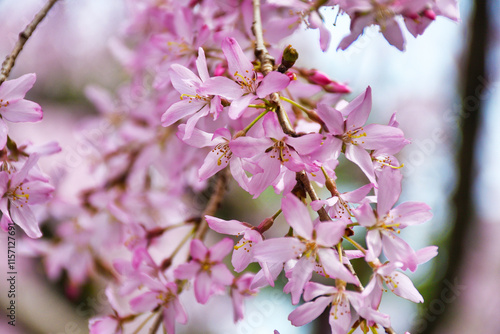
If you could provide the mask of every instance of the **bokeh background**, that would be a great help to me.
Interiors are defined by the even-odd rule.
[[[422,201],[431,205],[434,215],[431,221],[404,231],[404,236],[415,249],[434,244],[441,246],[438,257],[420,268],[412,278],[427,301],[421,306],[392,296],[386,296],[381,309],[392,315],[393,328],[399,333],[413,327],[413,333],[498,333],[500,300],[497,285],[500,278],[500,171],[500,94],[499,67],[500,61],[499,24],[500,1],[459,0],[462,22],[458,24],[440,17],[417,40],[408,34],[406,50],[403,54],[387,43],[376,29],[370,29],[346,51],[336,51],[335,47],[349,31],[349,19],[332,11],[323,12],[332,33],[332,44],[326,53],[319,52],[317,31],[305,30],[283,42],[291,44],[300,52],[298,65],[317,68],[353,88],[352,99],[369,85],[373,88],[374,103],[371,121],[386,123],[395,110],[401,127],[411,142],[398,157],[405,163],[403,192],[400,201]],[[78,147],[82,139],[74,132],[97,112],[83,94],[87,85],[99,85],[112,91],[128,78],[116,56],[117,42],[128,14],[123,0],[65,0],[58,4],[36,31],[19,57],[11,77],[33,72],[37,73],[37,83],[27,97],[43,105],[44,121],[40,124],[12,126],[13,136],[19,141],[31,139],[40,142],[58,140],[64,151],[43,166],[55,173],[60,162],[73,164],[74,185],[65,190],[68,196],[76,196],[81,184],[93,183],[84,162],[94,153]],[[0,322],[0,333],[87,333],[87,318],[107,310],[100,281],[86,294],[72,301],[58,283],[46,279],[41,264],[35,259],[18,256],[18,315],[16,327],[8,326],[4,316]],[[288,297],[278,290],[267,289],[247,304],[247,319],[235,326],[232,322],[230,303],[221,297],[202,307],[189,300],[190,325],[180,327],[180,333],[270,333],[277,328],[283,333],[326,333],[325,324],[320,321],[301,328],[290,326],[287,317],[292,308]],[[42,0],[0,0],[0,58],[9,53],[19,33],[43,4]],[[257,210],[266,210],[266,203],[275,197],[272,192],[266,192],[256,201],[245,207],[239,207],[236,200],[226,205],[224,214],[245,220]],[[344,163],[337,172],[341,191],[349,191],[363,184],[363,178]],[[3,278],[0,285],[0,306],[4,311],[8,301]],[[6,259],[6,234],[0,237],[0,259]],[[2,274],[7,261],[1,261]]]

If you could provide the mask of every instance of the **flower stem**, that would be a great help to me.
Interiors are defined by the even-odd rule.
[[[0,85],[7,79],[12,69],[19,54],[22,50],[24,46],[38,25],[47,15],[49,11],[54,5],[58,0],[49,0],[45,5],[36,15],[33,19],[19,35],[19,37],[11,53],[7,56],[2,64],[0,75]]]
[[[279,209],[272,217],[273,221],[274,220],[282,213],[282,209]]]
[[[264,104],[249,104],[248,107],[255,108],[266,108],[268,107]]]
[[[354,240],[351,238],[347,236],[344,236],[344,240],[345,239],[348,241],[364,254],[366,254],[366,250]]]
[[[139,334],[142,329],[146,324],[157,312],[152,312],[138,327],[132,334]]]
[[[305,112],[310,112],[308,111],[310,110],[305,107],[294,101],[283,96],[280,96],[280,99],[289,103]]]
[[[243,132],[245,136],[247,132],[263,117],[270,111],[268,109],[260,114],[246,127],[245,127],[243,131]]]

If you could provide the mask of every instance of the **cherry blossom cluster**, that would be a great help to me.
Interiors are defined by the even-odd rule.
[[[0,202],[0,209],[2,214],[0,222],[1,228],[5,231],[13,231],[13,224],[18,225],[30,238],[40,238],[42,234],[37,220],[31,206],[46,203],[51,198],[54,188],[49,182],[49,177],[42,172],[37,164],[40,157],[60,152],[60,147],[55,143],[50,143],[43,145],[34,145],[30,142],[19,145],[8,135],[8,126],[6,121],[14,123],[23,122],[39,122],[43,116],[42,108],[35,102],[24,99],[25,95],[32,87],[36,80],[36,74],[26,74],[16,79],[4,81],[0,86],[0,194],[2,194]]]
[[[68,295],[77,296],[82,285],[99,277],[106,279],[106,292],[112,312],[91,319],[90,334],[137,333],[142,331],[175,333],[176,324],[188,323],[185,295],[193,295],[198,304],[206,304],[215,295],[231,296],[235,322],[244,318],[244,301],[266,286],[274,286],[281,273],[287,282],[283,290],[297,307],[288,317],[294,326],[306,325],[328,309],[332,333],[347,333],[359,328],[364,332],[380,328],[392,334],[390,316],[378,310],[385,290],[416,303],[424,300],[404,271],[412,271],[438,254],[435,246],[415,250],[398,235],[402,229],[428,221],[432,216],[427,204],[414,202],[397,203],[401,193],[402,165],[395,156],[408,142],[393,115],[386,125],[367,123],[372,107],[372,89],[368,87],[354,99],[345,100],[351,88],[318,70],[294,66],[299,54],[292,46],[280,47],[280,40],[305,27],[319,30],[321,48],[329,47],[329,30],[323,22],[323,7],[336,6],[351,17],[351,34],[343,39],[339,47],[344,50],[370,25],[376,24],[389,42],[401,50],[404,44],[397,17],[402,16],[411,34],[420,35],[438,14],[456,20],[456,1],[356,1],[206,0],[174,1],[130,0],[130,17],[121,42],[113,43],[113,51],[130,75],[130,82],[111,93],[94,86],[85,91],[101,115],[81,130],[91,132],[104,119],[109,126],[93,142],[100,152],[88,164],[94,184],[81,184],[78,198],[69,198],[57,189],[45,215],[44,226],[51,236],[27,243],[33,256],[42,257],[49,278],[65,279]],[[10,216],[31,238],[42,235],[28,205],[45,202],[54,190],[35,166],[38,157],[58,151],[56,144],[33,148],[12,146],[6,138],[9,159],[4,160],[0,180],[4,186],[2,226]],[[237,187],[256,198],[271,186],[278,201],[271,217],[257,217],[249,222],[222,219],[217,211],[232,180]],[[29,121],[42,114],[33,103],[22,99],[35,78],[31,76],[5,82],[0,88],[2,120]],[[337,188],[335,171],[342,155],[364,175],[365,186],[345,193]],[[371,270],[371,277],[363,283],[354,269],[363,266]],[[287,225],[288,234],[272,237],[277,224]],[[255,262],[261,269],[253,273],[247,267]],[[71,178],[61,178],[58,185],[61,190]]]

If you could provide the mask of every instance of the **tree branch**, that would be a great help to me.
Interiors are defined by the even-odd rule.
[[[0,73],[0,85],[7,79],[10,74],[10,72],[15,64],[16,59],[40,22],[46,17],[49,11],[54,5],[58,0],[49,0],[42,9],[38,12],[30,23],[26,27],[23,31],[19,33],[19,37],[11,53],[7,56],[2,64],[2,67]]]
[[[226,190],[228,177],[227,174],[227,167],[217,174],[217,179],[214,191],[211,196],[202,214],[200,225],[198,227],[195,236],[196,239],[203,239],[208,230],[208,224],[205,218],[206,215],[214,216],[216,212],[220,205],[223,199]]]

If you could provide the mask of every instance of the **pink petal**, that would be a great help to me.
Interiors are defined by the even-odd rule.
[[[245,136],[244,137],[240,137],[233,140],[229,143],[229,146],[234,155],[241,158],[251,158],[257,155],[265,152],[265,150],[273,145],[272,141],[266,138],[257,138]]]
[[[293,311],[289,314],[288,320],[295,326],[302,326],[312,321],[322,314],[325,309],[331,302],[331,297],[320,297],[315,300],[311,302],[308,302],[298,307]]]
[[[209,76],[205,54],[203,48],[199,47],[198,52],[198,57],[196,61],[196,65],[199,76],[201,79],[201,81],[205,81],[209,79],[210,76]]]
[[[264,155],[264,158],[259,161],[259,167],[262,167],[263,172],[253,175],[248,185],[248,191],[256,198],[268,187],[273,184],[273,183],[279,175],[281,168],[281,162],[277,159],[270,158],[266,155]]]
[[[32,211],[28,205],[24,205],[13,203],[11,202],[10,208],[9,213],[10,211],[10,216],[12,221],[23,229],[26,234],[31,238],[41,238],[42,234],[39,228],[38,223]]]
[[[368,86],[365,92],[361,94],[349,103],[347,107],[342,110],[342,112],[349,112],[346,120],[345,131],[353,130],[363,126],[366,122],[370,113],[372,104],[372,99],[371,88],[372,87]]]
[[[294,230],[294,232],[308,240],[312,239],[313,224],[308,210],[304,204],[295,196],[291,194],[287,194],[289,195],[284,196],[282,200],[281,208],[287,222]]]
[[[188,99],[184,99],[171,105],[167,110],[161,117],[161,123],[163,127],[169,126],[181,119],[185,117],[193,114],[199,111],[204,108],[208,108],[208,107],[205,101],[199,101],[195,100],[191,101]]]
[[[387,214],[399,198],[401,191],[401,185],[402,175],[401,173],[397,173],[392,170],[388,168],[384,168],[379,175],[378,181],[377,202],[377,213],[380,218]]]
[[[195,75],[192,71],[185,67],[181,65],[177,64],[172,64],[170,71],[169,70],[172,84],[177,91],[182,94],[187,94],[193,96],[197,95],[197,89],[201,86],[202,82],[199,77]]]
[[[310,282],[306,284],[303,297],[305,301],[310,301],[315,298],[322,295],[330,295],[338,292],[337,288],[336,288],[332,286],[328,286],[318,283],[314,282]]]
[[[214,283],[216,283],[224,286],[231,285],[233,281],[234,277],[224,263],[220,263],[213,266],[212,265],[211,271],[211,275]]]
[[[345,155],[347,159],[355,163],[364,173],[368,178],[370,182],[376,184],[374,170],[371,158],[369,154],[366,150],[361,147],[356,145],[348,144],[346,146]]]
[[[220,76],[216,76],[218,77],[213,77],[204,82],[199,90],[199,93],[205,95],[217,95],[230,100],[234,100],[241,97],[245,92],[243,88],[234,81],[228,78]]]
[[[369,203],[366,202],[353,211],[355,216],[357,220],[361,226],[370,227],[375,225],[377,221],[374,213]]]
[[[406,202],[397,206],[397,207],[390,211],[390,216],[393,217],[393,223],[400,224],[399,228],[401,229],[411,225],[420,224],[425,222],[431,219],[433,215],[430,211],[431,209],[427,204],[418,202]]]
[[[204,304],[207,302],[212,293],[212,280],[209,274],[205,271],[201,271],[196,277],[194,284],[195,294],[196,299],[199,303]]]
[[[210,228],[215,231],[219,233],[233,235],[242,235],[244,231],[251,227],[247,224],[236,220],[229,220],[229,221],[210,216],[206,215],[205,218]]]
[[[386,283],[390,290],[395,294],[401,297],[416,303],[423,303],[423,298],[413,284],[411,280],[407,276],[400,272],[395,271],[391,273],[390,277],[384,277]]]
[[[376,260],[374,259],[377,259],[381,253],[382,249],[382,238],[381,240],[380,232],[376,229],[367,231],[366,240],[368,251],[366,255],[366,261],[368,262],[372,262]]]
[[[140,313],[149,311],[153,309],[158,305],[160,301],[161,300],[157,298],[158,296],[158,292],[147,292],[143,294],[136,297],[130,301],[130,305],[132,310],[135,312],[140,312]]]
[[[205,105],[187,120],[183,140],[188,139],[192,134],[195,128],[195,127],[199,120],[209,114],[210,110],[209,106]]]
[[[342,194],[342,199],[343,199],[348,202],[355,203],[360,203],[368,194],[373,187],[374,185],[370,183],[350,192],[345,192],[347,193]]]
[[[8,132],[8,128],[7,124],[2,120],[4,119],[0,119],[0,150],[4,148],[6,144],[7,140]]]
[[[396,262],[399,261],[405,265],[401,268],[405,271],[407,267],[413,272],[417,269],[418,263],[416,255],[413,249],[402,239],[398,237],[393,233],[384,231],[382,235],[383,250],[386,257],[392,262]]]
[[[418,264],[422,264],[427,262],[436,256],[437,256],[438,252],[438,247],[436,246],[429,246],[424,248],[417,251],[416,250],[416,255],[418,260]]]
[[[174,272],[174,276],[178,279],[190,279],[194,277],[201,270],[201,266],[198,262],[194,261],[190,261],[192,262],[180,264],[175,270]]]
[[[323,140],[323,135],[319,134],[308,134],[303,136],[297,137],[289,137],[286,139],[286,143],[293,147],[298,153],[302,155],[306,155],[314,152],[320,148],[322,144]]]
[[[332,135],[339,135],[344,133],[344,119],[341,113],[337,110],[325,104],[318,104],[317,109],[317,114],[325,124]]]
[[[43,112],[41,107],[36,103],[31,101],[25,100],[19,100],[19,101],[11,103],[6,107],[2,107],[0,110],[2,117],[11,122],[37,122],[43,119]]]
[[[234,243],[230,238],[224,238],[216,244],[209,249],[209,256],[210,260],[215,262],[222,261],[224,257],[230,253],[233,249]]]
[[[405,41],[401,30],[398,23],[393,19],[390,19],[385,21],[385,25],[384,29],[380,29],[383,35],[390,44],[394,46],[401,51],[404,51],[404,47]]]
[[[203,164],[200,168],[198,172],[198,177],[199,175],[200,180],[204,180],[214,175],[218,172],[223,169],[229,164],[230,160],[228,157],[229,153],[227,153],[227,154],[216,148],[213,148],[208,154],[205,159]],[[229,152],[231,151],[228,149]]]
[[[333,278],[341,279],[349,283],[354,283],[352,284],[358,285],[359,283],[357,279],[344,267],[344,265],[339,262],[339,259],[335,252],[331,249],[323,249],[318,249],[318,254],[322,265],[326,274]]]
[[[292,270],[292,275],[289,282],[292,285],[290,290],[292,298],[292,304],[295,305],[299,302],[305,285],[311,279],[314,266],[314,260],[306,256],[302,256]]]
[[[167,333],[171,333],[175,334],[175,309],[174,309],[170,307],[163,307],[162,310],[162,321],[164,326],[167,331]]]
[[[316,236],[317,234],[316,240],[318,244],[324,246],[328,247],[332,247],[340,241],[345,232],[346,222],[342,220],[340,220],[333,222],[320,222],[316,227]]]
[[[190,136],[185,139],[182,138],[185,137],[185,132],[186,124],[180,124],[178,128],[177,137],[187,144],[194,147],[199,148],[215,145],[224,141],[223,139],[219,138],[215,140],[213,138],[213,134],[203,131],[197,128],[194,128]]]
[[[190,255],[191,255],[193,259],[200,260],[202,261],[206,259],[209,253],[209,251],[202,241],[198,239],[193,239],[190,244]]]
[[[0,87],[0,98],[7,101],[12,102],[23,99],[26,93],[31,89],[34,84],[36,80],[36,74],[30,73],[31,74],[26,74],[18,78],[11,80],[5,81]]]
[[[232,102],[229,108],[228,114],[231,119],[235,120],[241,117],[241,116],[247,108],[249,104],[251,104],[256,98],[256,96],[252,94],[249,94],[242,96],[232,101]]]
[[[254,69],[253,65],[243,52],[241,48],[237,42],[234,38],[225,38],[222,43],[222,50],[227,60],[230,74],[235,77],[236,73],[245,76],[249,77],[254,75]]]
[[[258,97],[263,98],[272,93],[280,91],[284,89],[288,86],[290,82],[290,78],[286,75],[278,72],[273,71],[266,75],[260,84],[256,91]]]
[[[252,242],[245,239],[241,239],[235,247],[240,247],[233,251],[232,259],[231,262],[233,266],[235,271],[239,273],[245,269],[253,260],[253,249],[252,251],[253,246]],[[243,246],[244,243],[248,243],[246,244]],[[252,245],[252,248],[249,246]]]
[[[50,199],[53,192],[55,188],[47,182],[37,181],[23,183],[22,188],[25,192],[29,194],[28,201],[30,205],[37,204],[45,203]],[[20,192],[18,190],[16,193]]]
[[[346,334],[351,326],[351,319],[350,304],[344,294],[341,298],[337,305],[333,305],[330,312],[329,321],[331,328],[331,334]]]
[[[387,148],[387,150],[391,149],[394,147],[401,147],[405,142],[404,133],[400,129],[390,126],[378,124],[370,124],[362,128],[366,136],[362,138],[363,143],[359,144],[366,149],[372,150],[379,149],[383,149]]]
[[[279,238],[269,239],[259,243],[254,246],[254,258],[259,262],[282,263],[299,256],[304,252],[306,248],[304,244],[295,238],[289,237]]]
[[[182,324],[186,324],[188,320],[188,318],[187,314],[182,305],[177,298],[173,301],[173,304],[175,312],[175,318],[178,323]]]

